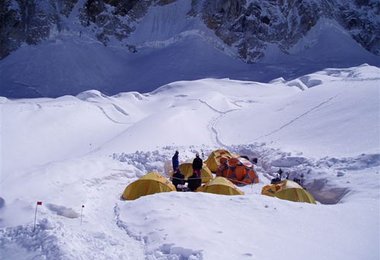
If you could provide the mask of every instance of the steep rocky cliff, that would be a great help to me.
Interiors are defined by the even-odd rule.
[[[239,56],[247,62],[255,61],[263,57],[264,51],[269,43],[275,44],[285,53],[296,43],[316,24],[319,19],[323,17],[335,20],[343,27],[349,31],[353,38],[369,51],[378,55],[380,54],[380,2],[376,1],[336,1],[314,0],[305,1],[285,0],[217,0],[215,1],[206,1],[203,12],[203,18],[208,27],[213,29],[215,32],[226,44],[234,46],[239,50]]]
[[[366,49],[376,55],[380,55],[380,2],[376,0],[310,0],[306,1],[290,0],[186,0],[192,4],[187,15],[193,17],[199,17],[208,28],[215,32],[216,36],[241,59],[248,63],[256,62],[263,58],[269,45],[275,45],[285,54],[323,17],[337,21],[352,37]],[[177,0],[2,0],[0,4],[0,58],[4,58],[23,44],[33,45],[50,38],[59,33],[67,32],[78,35],[85,34],[94,35],[98,41],[106,46],[111,42],[119,42],[121,46],[135,52],[135,47],[128,42],[129,35],[139,26],[139,22],[149,11],[152,6],[160,8],[171,4]]]

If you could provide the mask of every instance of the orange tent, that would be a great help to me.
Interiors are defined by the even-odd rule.
[[[243,185],[257,183],[259,182],[259,178],[254,169],[254,165],[248,160],[244,158],[240,157],[238,158],[230,158],[227,163],[228,168],[227,171],[222,172],[224,177],[225,177],[234,183],[237,184]]]

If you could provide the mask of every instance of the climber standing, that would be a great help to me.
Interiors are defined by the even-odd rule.
[[[203,166],[203,160],[200,158],[198,152],[196,155],[196,159],[195,157],[192,164],[193,171],[193,175],[188,178],[188,187],[191,191],[195,191],[199,186],[201,186],[202,181],[201,180],[201,170]]]
[[[176,150],[174,156],[173,154],[172,161],[173,173],[177,172],[179,165],[179,154],[178,150]]]

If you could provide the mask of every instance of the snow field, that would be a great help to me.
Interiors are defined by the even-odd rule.
[[[153,92],[142,94],[134,92],[108,96],[94,90],[85,92],[75,97],[66,96],[55,99],[1,99],[2,122],[1,133],[3,166],[1,170],[0,195],[4,202],[0,209],[0,259],[269,259],[286,256],[293,259],[379,259],[380,180],[379,107],[379,68],[364,65],[359,67],[343,69],[330,69],[298,78],[297,84],[279,79],[269,84],[239,81],[210,79],[177,82],[163,86]],[[260,184],[240,188],[245,192],[244,196],[222,196],[198,193],[170,193],[147,196],[134,201],[121,201],[120,196],[128,184],[150,171],[164,172],[164,165],[178,148],[181,161],[191,160],[197,151],[206,156],[215,148],[226,148],[234,152],[260,159],[256,168],[260,178]],[[293,178],[302,173],[305,177],[305,186],[322,202],[316,205],[289,202],[260,195],[262,187],[269,182],[280,167]],[[34,212],[37,200],[44,203],[38,207],[37,226],[33,233]]]

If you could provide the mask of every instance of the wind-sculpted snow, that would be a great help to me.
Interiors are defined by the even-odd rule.
[[[53,212],[54,212],[58,215],[63,216],[69,218],[77,218],[81,215],[79,213],[70,208],[67,208],[64,206],[57,205],[49,203],[46,206],[47,208]]]
[[[380,166],[380,154],[362,154],[355,158],[329,158],[329,157],[322,159],[319,163],[319,164],[323,164],[327,167],[334,167],[338,169],[339,170],[361,170],[367,168],[375,168]]]
[[[0,229],[0,258],[3,259],[66,259],[64,252],[60,249],[59,240],[54,231],[57,227],[47,219],[42,219],[36,226],[35,230],[30,226],[20,226],[13,228],[8,228]]]
[[[151,244],[150,237],[146,236],[141,236],[141,234],[136,234],[133,232],[133,228],[128,225],[125,221],[123,221],[120,215],[120,209],[119,205],[115,205],[114,210],[116,225],[121,229],[125,231],[127,235],[143,243],[145,248],[145,255],[146,259],[155,259],[159,260],[174,259],[186,259],[199,260],[203,259],[200,251],[189,249],[184,248],[176,246],[174,243],[170,244],[164,244],[156,248],[152,248],[150,244]]]
[[[143,173],[155,171],[159,172],[163,172],[163,168],[164,162],[168,160],[170,158],[166,158],[161,155],[163,154],[156,150],[157,151],[149,152],[138,152],[131,154],[122,153],[120,154],[113,154],[112,157],[114,159],[127,164],[132,165],[138,169]]]

